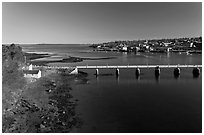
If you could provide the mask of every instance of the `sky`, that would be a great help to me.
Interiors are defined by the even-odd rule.
[[[84,3],[58,2],[60,3],[40,2],[36,3],[32,2],[2,2],[2,43],[16,43],[20,44],[25,43],[46,43],[79,44],[100,43],[104,42],[120,40],[156,39],[165,38],[192,37],[202,36],[202,2],[197,2],[182,3],[175,2],[165,3],[152,2],[154,3],[147,2],[143,3],[139,2],[126,2],[121,3],[117,2],[110,3],[92,3],[88,2]]]

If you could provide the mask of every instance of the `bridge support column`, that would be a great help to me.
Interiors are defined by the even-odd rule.
[[[118,78],[119,74],[119,69],[117,67],[116,71],[116,75]]]
[[[197,66],[196,68],[194,68],[192,72],[194,77],[198,77],[200,74],[200,70]]]
[[[140,69],[138,68],[137,67],[135,73],[136,77],[139,77],[140,73]]]
[[[96,76],[100,75],[99,74],[99,70],[97,68],[96,70]]]
[[[178,67],[174,69],[174,75],[175,77],[179,77],[180,73],[180,67],[179,69]]]
[[[159,66],[155,67],[155,76],[158,77],[159,76],[161,71],[160,70]]]

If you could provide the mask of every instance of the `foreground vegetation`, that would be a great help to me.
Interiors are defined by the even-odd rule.
[[[2,99],[2,132],[17,133],[23,133],[30,132],[28,133],[45,132],[50,132],[54,133],[59,132],[70,132],[74,127],[78,127],[81,125],[81,121],[75,112],[76,102],[70,93],[71,89],[70,83],[75,76],[71,76],[67,74],[67,72],[63,70],[53,73],[41,78],[36,81],[31,83],[27,81],[23,76],[22,68],[25,64],[24,54],[21,48],[13,44],[9,46],[2,46]]]

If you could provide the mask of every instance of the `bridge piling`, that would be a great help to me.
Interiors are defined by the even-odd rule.
[[[135,73],[136,77],[139,77],[140,73],[140,69],[138,68],[137,67]]]
[[[200,69],[197,67],[195,67],[192,72],[193,73],[193,77],[197,77],[195,78],[199,77],[200,73]]]
[[[117,67],[116,71],[116,75],[118,78],[119,74],[119,69]]]
[[[177,77],[180,75],[180,67],[179,69],[178,67],[174,69],[174,76]]]
[[[155,76],[158,77],[159,76],[161,71],[160,72],[160,68],[161,67],[157,66],[155,68]]]
[[[96,72],[96,76],[100,75],[99,74],[99,71],[97,67]]]

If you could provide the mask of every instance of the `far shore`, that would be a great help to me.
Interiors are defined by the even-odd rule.
[[[37,59],[49,57],[53,56],[53,55],[45,53],[46,54],[30,53],[25,53],[27,61],[28,60],[30,60],[30,63],[34,65],[43,66],[44,66],[51,63],[72,63],[81,62],[85,60],[99,60],[110,59],[114,59],[117,57],[101,57],[93,58],[89,58],[83,57],[85,58],[77,57],[69,56],[68,58],[64,58],[60,60],[37,60]]]
[[[51,55],[52,54],[44,53],[27,53],[27,52],[23,54],[26,56],[26,60],[33,60],[41,58],[50,57]]]

